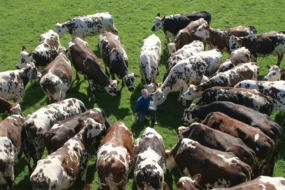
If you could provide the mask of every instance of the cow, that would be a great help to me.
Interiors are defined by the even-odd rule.
[[[59,121],[53,125],[51,129],[44,134],[44,139],[45,145],[49,154],[56,151],[58,149],[63,146],[65,142],[77,134],[83,127],[82,123],[79,122],[78,119],[84,120],[88,118],[92,118],[93,119],[97,122],[103,124],[104,124],[107,129],[111,126],[110,125],[105,113],[102,109],[98,108],[95,108],[88,110],[85,112],[75,116],[70,117],[65,120]]]
[[[224,152],[209,148],[202,145],[198,142],[190,139],[184,138],[179,140],[177,144],[171,150],[166,152],[167,164],[168,169],[172,168],[176,164],[178,167],[180,172],[183,176],[201,174],[201,179],[199,182],[200,187],[203,189],[209,189],[217,187],[230,187],[247,181],[251,179],[251,167],[243,162],[231,152]]]
[[[229,70],[224,72],[221,72],[209,79],[210,80],[197,86],[191,84],[182,96],[183,98],[184,99],[189,100],[193,100],[196,98],[201,97],[204,91],[212,87],[218,86],[225,87],[233,87],[238,83],[241,81],[248,79],[257,80],[259,72],[259,68],[257,64],[253,62],[249,63],[240,64]]]
[[[65,48],[61,46],[60,42],[59,37],[53,30],[49,30],[49,31],[41,35],[37,46],[31,53],[28,52],[26,47],[24,45],[22,48],[20,55],[20,57],[16,66],[17,69],[20,69],[26,66],[27,63],[33,62],[38,69],[41,70],[45,67],[56,58],[57,55],[61,52],[65,52]]]
[[[159,74],[158,67],[160,61],[161,55],[161,42],[159,38],[154,34],[151,35],[143,40],[142,47],[140,53],[140,66],[141,82],[144,87],[144,88],[148,89],[149,93],[153,91],[154,83],[156,82],[156,78]]]
[[[220,30],[210,28],[210,25],[206,23],[202,24],[197,28],[193,30],[193,35],[199,38],[201,38],[209,44],[210,48],[216,48],[223,52],[229,52],[229,43],[228,38],[233,35],[240,37],[258,33],[257,32],[254,26],[239,26],[232,28],[228,28]]]
[[[114,24],[112,14],[108,12],[104,12],[102,13],[98,13],[91,15],[83,16],[79,16],[72,19],[63,23],[59,23],[57,22],[55,26],[56,30],[56,32],[59,36],[60,37],[64,35],[65,33],[69,33],[72,37],[76,36],[84,40],[85,36],[93,36],[98,35],[103,32],[105,31],[109,31],[113,32],[117,34],[118,32]]]
[[[22,115],[21,110],[20,103],[23,103],[21,102],[12,103],[6,100],[1,97],[0,98],[0,114],[3,113],[7,113],[11,115],[16,114]]]
[[[244,80],[235,85],[235,88],[243,88],[248,89],[255,90],[263,94],[272,98],[273,100],[273,111],[280,111],[285,112],[285,108],[284,104],[285,100],[285,86],[284,81],[258,81],[248,80]]]
[[[219,150],[225,152],[231,152],[235,155],[242,161],[252,167],[253,172],[254,171],[256,166],[255,160],[256,156],[254,151],[247,146],[241,139],[211,128],[203,124],[199,123],[193,123],[182,132],[181,133],[180,138],[188,138],[195,141],[199,142],[202,145],[212,149]]]
[[[267,65],[268,70],[269,70],[267,75],[263,77],[263,79],[261,80],[268,81],[272,81],[285,80],[285,74],[284,69],[280,69],[279,66],[276,65],[270,66]]]
[[[36,79],[38,78],[37,71],[37,69],[33,63],[29,64],[28,63],[26,67],[19,70],[11,70],[3,72],[0,72],[0,97],[1,97],[6,100],[10,100],[12,99],[17,102],[19,102],[24,95],[25,91],[25,88],[29,81],[29,80]]]
[[[76,72],[76,79],[79,79],[78,73],[85,75],[89,82],[89,86],[93,92],[92,96],[92,100],[95,101],[95,84],[103,85],[108,94],[112,96],[116,96],[118,95],[117,90],[117,81],[115,80],[110,80],[110,78],[103,72],[102,68],[98,59],[92,50],[88,48],[87,42],[86,42],[78,37],[73,37],[69,42],[68,44],[71,56],[72,62],[77,72]]]
[[[168,59],[166,67],[166,71],[163,78],[163,82],[164,82],[170,71],[172,67],[176,65],[179,61],[184,60],[194,55],[199,52],[203,51],[204,49],[204,44],[200,41],[196,40],[191,43],[187,45],[184,45],[182,48],[175,52],[171,54],[169,58]]]
[[[225,62],[221,64],[218,70],[218,72],[224,72],[232,68],[240,63],[248,63],[250,60],[250,54],[249,50],[244,47],[241,47],[231,52],[229,56]]]
[[[15,182],[14,179],[14,164],[17,163],[21,156],[22,151],[21,150],[22,141],[21,137],[22,129],[23,123],[24,125],[25,118],[19,115],[12,115],[5,118],[5,119],[0,122],[0,186],[5,184],[9,187],[8,188],[12,189]]]
[[[35,163],[41,158],[44,151],[45,146],[44,141],[44,134],[58,121],[60,121],[72,116],[77,115],[81,113],[87,111],[83,102],[77,99],[73,98],[69,98],[55,103],[50,104],[37,110],[33,112],[30,116],[25,122],[23,126],[29,142],[28,142],[35,150],[35,152],[31,152],[28,148],[24,147],[24,151],[29,168],[31,168],[30,163],[30,158],[32,157]]]
[[[96,122],[92,118],[88,118],[83,121],[79,119],[79,122],[83,123],[84,127],[79,133],[72,138],[67,141],[61,148],[49,155],[44,159],[38,161],[35,169],[30,178],[31,183],[34,190],[39,189],[53,189],[58,190],[63,189],[67,189],[71,187],[80,175],[82,181],[86,180],[87,167],[88,159],[88,154],[87,150],[89,149],[92,142],[97,138],[101,136],[102,132],[106,130],[105,126]]]
[[[162,136],[153,128],[147,127],[141,137],[141,138],[136,141],[135,155],[135,162],[134,177],[136,184],[138,190],[151,189],[163,189],[164,177],[165,172],[166,174],[166,161],[164,144]]]
[[[160,13],[157,14],[155,18],[153,27],[151,29],[153,32],[158,30],[161,29],[164,31],[166,39],[172,38],[172,41],[179,31],[180,30],[186,27],[190,22],[203,18],[210,24],[211,18],[211,14],[205,11],[200,11],[198,12],[194,12],[186,14],[176,14],[167,16],[162,18],[160,17]]]
[[[253,172],[254,176],[265,175],[270,175],[267,169],[271,167],[269,163],[271,159],[275,159],[274,157],[278,155],[274,155],[275,145],[274,141],[266,135],[258,128],[251,127],[251,126],[242,122],[232,118],[220,112],[213,112],[208,114],[204,120],[201,123],[206,125],[212,128],[220,131],[240,139],[250,148],[255,152],[257,165],[260,168]]]
[[[186,176],[182,176],[177,183],[177,190],[199,190],[195,187],[198,186],[199,180],[200,182],[201,175],[199,174],[195,175],[194,175],[192,180],[190,177]]]
[[[66,96],[66,91],[70,88],[72,80],[72,71],[71,64],[69,60],[64,53],[61,52],[42,72],[42,76],[40,80],[40,85],[47,96],[50,102],[54,102],[64,100]]]
[[[129,91],[133,91],[134,89],[134,82],[135,78],[133,77],[138,77],[140,76],[133,73],[128,70],[128,59],[124,46],[120,41],[118,36],[113,34],[109,32],[104,32],[100,34],[99,39],[99,47],[105,66],[105,70],[108,75],[109,73],[107,67],[108,67],[113,80],[115,80],[115,74],[116,74],[118,78],[122,79],[122,86],[126,85]]]
[[[125,189],[128,181],[128,176],[133,169],[134,159],[134,155],[133,144],[134,142],[133,137],[133,133],[121,122],[115,122],[107,131],[106,137],[102,140],[100,145],[98,149],[96,166],[97,170],[100,189]]]
[[[167,47],[168,47],[168,53],[170,53],[170,54],[180,49],[185,45],[192,43],[195,40],[203,41],[201,40],[203,39],[195,36],[194,37],[192,31],[194,30],[204,23],[207,24],[207,20],[206,22],[203,18],[200,18],[200,19],[190,22],[186,27],[180,30],[175,38],[173,43],[169,43]]]
[[[272,113],[273,109],[273,99],[259,92],[252,90],[239,88],[225,87],[213,87],[204,91],[200,98],[196,104],[202,106],[200,105],[205,105],[211,103],[215,101],[229,101],[238,104],[243,105],[250,108],[266,114],[269,115]],[[182,97],[183,99],[183,94]]]
[[[229,42],[229,50],[232,51],[238,48],[243,46],[249,50],[251,54],[251,60],[255,62],[256,62],[258,56],[259,57],[263,57],[271,55],[277,55],[278,59],[276,64],[279,66],[283,58],[283,54],[285,51],[285,34],[281,32],[278,32],[272,31],[270,32],[242,37],[237,37],[233,35],[230,37]]]

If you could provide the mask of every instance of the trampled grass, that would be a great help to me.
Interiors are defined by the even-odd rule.
[[[143,0],[98,1],[84,0],[80,1],[70,0],[59,1],[53,0],[31,0],[27,1],[9,0],[1,0],[0,5],[1,24],[0,29],[0,71],[14,70],[19,57],[21,47],[25,45],[29,51],[36,47],[39,35],[54,28],[56,21],[63,22],[76,16],[91,14],[108,11],[113,14],[115,24],[118,29],[121,41],[125,46],[129,59],[129,70],[139,74],[139,56],[142,40],[151,34],[151,29],[155,15],[159,12],[163,15],[178,13],[185,13],[202,10],[210,12],[212,16],[211,27],[217,28],[231,27],[241,25],[254,25],[259,33],[263,32],[284,30],[284,22],[285,18],[283,0],[277,0],[270,1],[264,0],[234,1],[220,0],[191,0],[187,1],[183,0],[170,1],[164,0],[159,1]],[[103,90],[96,92],[96,105],[91,102],[88,84],[81,75],[81,80],[73,82],[72,86],[68,92],[66,97],[74,97],[83,101],[87,108],[99,107],[105,110],[111,123],[122,120],[135,134],[135,138],[139,137],[145,127],[149,125],[148,121],[140,125],[133,125],[133,111],[136,100],[140,95],[140,79],[135,82],[136,88],[134,92],[130,92],[124,87],[120,98],[111,97]],[[169,149],[177,142],[175,129],[180,125],[180,121],[184,108],[176,100],[179,94],[171,93],[164,104],[158,107],[157,116],[159,125],[154,128],[164,137],[165,148]],[[25,115],[29,114],[43,106],[48,104],[47,99],[39,85],[35,86],[28,85],[23,100],[22,108]],[[23,156],[20,161],[15,167],[15,178],[16,182],[15,189],[31,189],[27,167],[26,167]],[[90,151],[87,179],[94,189],[98,189],[98,182],[95,164],[96,158],[96,149]],[[283,133],[281,141],[280,156],[275,166],[274,176],[285,176],[285,137]],[[272,65],[276,63],[277,57],[270,56],[265,58],[259,58],[258,63],[260,67],[260,77],[264,76],[267,71],[266,64]],[[165,174],[167,183],[174,189],[179,176],[177,168]],[[87,37],[88,45],[100,59],[101,63],[103,63],[97,47],[98,37]],[[163,45],[163,53],[160,65],[160,74],[157,81],[161,81],[165,68],[167,53]],[[279,122],[284,122],[284,113],[273,113],[272,118]],[[79,181],[71,189],[81,190],[85,184]],[[67,46],[69,36],[65,35],[61,40],[62,45]],[[126,189],[136,189],[131,178]],[[162,31],[155,32],[164,43],[165,39]],[[280,66],[284,66],[284,60]],[[225,59],[228,54],[224,54]],[[5,188],[1,185],[0,189]]]

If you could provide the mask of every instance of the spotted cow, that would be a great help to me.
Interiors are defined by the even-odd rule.
[[[1,97],[0,98],[0,114],[3,113],[7,113],[11,115],[13,114],[17,114],[21,115],[21,110],[20,103],[21,103],[23,102],[10,103],[10,102],[6,100]]]
[[[186,176],[181,177],[178,182],[177,185],[177,190],[199,190],[196,187],[200,181],[201,176],[202,175],[198,174],[192,177],[194,178],[192,180],[190,177]]]
[[[235,119],[228,116],[220,112],[213,112],[208,114],[204,120],[201,123],[206,125],[212,128],[240,139],[250,148],[255,152],[256,157],[257,167],[253,173],[255,177],[262,175],[270,175],[269,171],[269,168],[272,168],[270,161],[273,161],[277,155],[274,155],[275,149],[275,144],[273,140],[266,135],[258,128],[251,127],[251,126]]]
[[[138,190],[153,189],[163,189],[164,177],[165,172],[166,174],[166,169],[165,150],[163,140],[161,135],[157,133],[155,129],[147,127],[140,139],[137,140],[135,154],[135,162],[134,177],[136,184]]]
[[[264,76],[262,80],[267,81],[272,81],[285,80],[285,74],[284,69],[280,69],[277,65],[269,66],[267,64],[267,67],[269,70],[267,75],[265,76]]]
[[[56,151],[58,149],[63,146],[65,142],[77,134],[83,127],[83,123],[79,122],[79,119],[84,120],[88,118],[92,118],[93,119],[97,122],[105,125],[107,129],[111,126],[110,125],[105,113],[102,109],[98,108],[95,108],[88,110],[85,112],[75,116],[70,117],[65,120],[59,121],[53,125],[51,129],[44,134],[44,137],[45,145],[49,154]],[[102,134],[104,135],[104,131]]]
[[[257,80],[259,72],[259,68],[257,64],[253,62],[249,63],[240,64],[229,70],[224,72],[221,72],[209,79],[210,80],[197,86],[190,84],[188,88],[183,95],[183,99],[189,100],[193,100],[196,98],[201,97],[204,91],[212,87],[218,86],[225,87],[232,87],[234,86],[241,81],[248,79]]]
[[[117,81],[115,80],[110,80],[110,78],[104,73],[100,64],[99,60],[91,49],[88,48],[88,43],[83,40],[77,37],[73,37],[69,42],[68,44],[71,56],[72,62],[77,72],[76,73],[76,79],[80,79],[77,73],[78,72],[83,75],[88,79],[89,85],[93,93],[92,96],[92,100],[95,101],[95,84],[101,85],[104,86],[104,87],[108,94],[112,96],[117,96]]]
[[[36,151],[31,153],[29,149],[25,147],[24,152],[25,153],[29,168],[30,168],[30,158],[32,157],[35,163],[41,158],[44,151],[45,145],[43,135],[51,129],[52,125],[56,123],[56,122],[81,113],[87,111],[83,102],[77,99],[73,98],[69,98],[55,103],[50,104],[37,110],[33,112],[30,116],[25,122],[23,127],[26,133],[29,143]]]
[[[40,82],[40,84],[43,90],[47,96],[50,102],[54,102],[64,100],[66,96],[66,91],[70,88],[72,80],[72,71],[71,64],[69,60],[64,53],[60,53],[42,72],[42,76]]]
[[[96,138],[100,137],[102,132],[106,130],[105,126],[96,122],[92,118],[88,118],[84,120],[79,120],[84,126],[82,130],[76,135],[72,138],[67,141],[61,148],[49,155],[44,159],[38,161],[35,169],[30,178],[31,183],[34,190],[41,189],[55,190],[66,189],[70,188],[74,183],[79,176],[81,176],[81,180],[85,181],[87,172],[88,154],[87,150],[89,149],[91,144]]]
[[[143,40],[142,46],[140,54],[140,64],[141,82],[144,87],[144,88],[148,89],[149,92],[152,92],[154,87],[154,83],[156,82],[156,78],[159,73],[158,68],[161,56],[161,43],[159,38],[154,34],[152,34],[152,35]]]
[[[242,88],[256,90],[261,93],[272,98],[273,100],[273,111],[280,111],[285,112],[285,104],[284,106],[285,98],[285,86],[284,81],[258,81],[248,80],[244,80],[235,85],[235,88]]]
[[[122,122],[116,122],[108,129],[107,134],[100,144],[97,155],[97,160],[96,164],[100,189],[106,190],[109,189],[125,189],[128,181],[128,174],[132,171],[134,162],[133,138],[133,134]]]
[[[172,38],[172,41],[179,31],[180,30],[186,27],[190,22],[203,18],[209,23],[210,23],[211,19],[211,14],[205,11],[200,11],[198,12],[194,12],[186,14],[176,14],[167,16],[162,18],[160,17],[160,13],[157,14],[155,18],[153,27],[151,29],[153,32],[158,30],[161,29],[164,31],[166,39]]]
[[[205,105],[211,103],[215,101],[228,101],[245,106],[266,114],[269,115],[272,113],[273,109],[273,99],[259,92],[252,90],[239,88],[225,87],[213,87],[204,91],[201,97],[197,103],[195,104],[200,105]],[[182,97],[183,99],[183,94]]]
[[[115,74],[116,74],[118,78],[122,79],[122,84],[127,86],[129,91],[133,91],[134,89],[134,82],[135,78],[133,77],[138,77],[140,76],[133,73],[128,70],[128,59],[124,46],[120,41],[118,36],[113,34],[109,32],[104,32],[100,34],[99,39],[99,47],[105,66],[105,70],[108,75],[109,73],[107,67],[108,67],[111,74],[113,80],[115,80]]]
[[[15,182],[14,177],[14,164],[17,163],[21,156],[21,149],[22,141],[21,137],[22,129],[23,123],[24,125],[25,118],[19,115],[12,115],[5,118],[5,119],[0,122],[0,185],[7,184],[8,188],[12,189]]]
[[[20,55],[20,57],[16,66],[16,68],[20,69],[26,66],[27,63],[33,62],[38,69],[41,70],[54,60],[59,53],[65,51],[65,48],[61,46],[60,42],[59,37],[54,31],[50,30],[49,31],[41,35],[37,46],[31,53],[28,52],[26,47],[24,45],[22,48]]]
[[[239,26],[232,28],[228,28],[220,30],[216,29],[210,28],[209,24],[205,23],[203,24],[202,24],[197,28],[193,31],[193,35],[197,37],[201,38],[207,42],[211,48],[216,48],[223,52],[227,51],[228,53],[229,49],[229,43],[228,38],[232,35],[239,36],[237,37],[245,36],[253,34],[256,34],[256,30],[254,26]]]
[[[10,100],[12,99],[15,101],[19,102],[23,96],[25,92],[25,88],[29,81],[30,80],[38,78],[37,73],[37,69],[32,62],[31,64],[27,64],[27,66],[26,67],[19,70],[13,70],[2,72],[0,72],[0,97],[1,97],[6,100]]]
[[[63,23],[59,23],[57,22],[55,26],[57,34],[58,34],[60,38],[62,36],[66,33],[69,33],[72,37],[75,36],[79,37],[84,40],[85,36],[93,36],[98,35],[103,32],[105,31],[109,31],[113,32],[117,34],[118,32],[114,24],[112,14],[108,12],[105,12],[101,13],[97,13],[92,15],[82,16],[76,17],[70,20]]]
[[[166,164],[169,169],[176,165],[177,165],[182,175],[185,176],[189,175],[194,176],[197,174],[201,174],[201,179],[199,182],[200,187],[203,189],[209,189],[217,187],[230,187],[247,181],[251,179],[251,167],[243,162],[231,152],[224,152],[209,148],[202,145],[199,142],[191,140],[192,139],[183,138],[173,147],[171,151],[167,151],[166,155],[167,159],[167,164]]]
[[[275,32],[274,31],[270,32],[256,35],[251,35],[243,37],[241,37],[231,36],[229,40],[229,50],[232,51],[238,48],[243,46],[249,50],[251,54],[252,61],[256,61],[258,56],[259,57],[263,57],[271,55],[277,55],[278,57],[277,65],[279,66],[283,58],[283,54],[285,51],[285,35],[281,32]]]

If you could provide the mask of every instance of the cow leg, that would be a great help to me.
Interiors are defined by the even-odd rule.
[[[80,169],[81,179],[82,181],[86,182],[86,177],[88,165],[87,166],[88,160],[88,152],[86,150],[82,150],[84,151],[81,151]]]
[[[32,155],[35,151],[33,146],[28,142],[27,136],[25,130],[22,130],[21,136],[22,146],[23,147],[21,147],[25,155],[25,160],[27,164],[29,172],[29,174],[32,174],[32,168],[30,164],[30,160]]]
[[[280,66],[280,64],[283,58],[283,52],[280,56],[278,53],[278,60],[276,65],[279,66]]]
[[[92,80],[88,80],[90,89],[92,94],[92,101],[95,102],[95,90],[94,81]]]
[[[181,99],[182,94],[183,94],[187,91],[188,85],[184,84],[182,90],[180,92],[179,98]],[[182,105],[185,106],[186,106],[186,101],[183,97],[182,101]]]

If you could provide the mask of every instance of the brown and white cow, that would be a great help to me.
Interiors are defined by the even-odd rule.
[[[71,64],[69,60],[64,53],[61,52],[42,72],[42,76],[40,82],[40,84],[43,90],[47,96],[50,102],[54,102],[64,100],[66,96],[66,91],[70,88],[72,80],[72,71]]]
[[[107,74],[109,73],[107,67],[108,67],[113,80],[115,80],[115,73],[119,79],[122,79],[122,84],[127,86],[127,87],[129,91],[133,91],[134,89],[134,82],[135,78],[133,77],[139,77],[139,76],[133,73],[128,70],[128,59],[124,46],[120,41],[119,37],[109,32],[104,32],[100,34],[99,39],[99,47],[105,66],[105,70]]]
[[[26,66],[27,63],[33,62],[37,68],[42,68],[48,65],[60,52],[64,52],[65,48],[61,46],[58,34],[53,31],[54,30],[49,30],[49,31],[41,35],[40,36],[39,40],[38,45],[31,53],[27,52],[27,50],[25,46],[22,47],[22,50],[20,54],[20,57],[16,66],[16,68],[20,69]]]
[[[58,121],[60,121],[72,116],[77,115],[81,113],[87,111],[83,102],[77,99],[73,98],[69,98],[55,103],[50,104],[37,110],[33,112],[30,116],[25,122],[23,127],[26,133],[29,143],[34,147],[35,151],[32,156],[28,148],[24,147],[24,151],[29,167],[30,165],[30,157],[33,157],[34,163],[41,158],[44,151],[45,145],[43,136],[46,132],[50,130],[53,125]]]
[[[37,70],[33,63],[31,63],[26,65],[26,67],[19,70],[13,70],[2,72],[0,72],[0,97],[1,97],[6,100],[10,100],[12,99],[15,101],[19,102],[23,96],[25,92],[25,88],[29,81],[30,80],[38,78],[37,74]]]
[[[135,154],[135,162],[134,177],[136,184],[138,190],[154,189],[158,190],[163,188],[164,179],[164,175],[166,172],[166,161],[164,144],[162,136],[153,128],[147,127],[141,137],[141,138],[137,140]]]
[[[106,190],[109,189],[125,189],[128,181],[128,175],[132,170],[134,162],[133,137],[133,133],[121,122],[116,122],[108,129],[107,134],[100,144],[97,155],[97,160],[96,164],[100,189]]]
[[[86,181],[86,176],[88,164],[88,154],[87,150],[89,149],[92,142],[102,134],[106,129],[104,125],[98,123],[90,118],[86,118],[88,119],[78,121],[83,123],[84,127],[79,133],[72,138],[67,141],[61,148],[49,155],[44,159],[38,161],[35,169],[30,178],[31,183],[34,190],[41,189],[56,190],[67,189],[71,187],[79,176],[81,176],[81,180]]]
[[[192,139],[183,138],[173,147],[171,151],[167,152],[167,165],[168,169],[176,165],[177,165],[181,174],[185,176],[189,175],[193,176],[197,174],[201,174],[201,179],[199,182],[200,187],[203,189],[209,189],[217,187],[230,187],[247,181],[251,179],[251,167],[243,162],[231,152],[224,152],[216,150],[203,146],[199,142],[191,140]]]
[[[220,112],[213,112],[208,114],[202,123],[214,129],[218,130],[222,132],[241,139],[245,144],[255,152],[256,156],[257,165],[258,167],[256,171],[253,170],[253,175],[257,176],[261,175],[270,175],[270,173],[267,173],[269,168],[273,168],[269,164],[271,159],[276,159],[276,155],[274,155],[275,149],[275,144],[273,140],[266,135],[258,128],[252,127],[249,125],[228,116]]]
[[[219,73],[211,78],[208,81],[196,86],[192,84],[188,87],[187,91],[182,95],[183,99],[189,100],[193,100],[196,98],[201,97],[201,96],[205,90],[215,86],[228,87],[233,87],[239,82],[248,79],[257,80],[259,72],[259,68],[257,64],[253,62],[249,63],[247,63],[241,64],[227,71]]]
[[[110,31],[115,33],[119,33],[115,26],[113,20],[112,14],[108,12],[104,12],[102,13],[98,13],[91,15],[83,16],[79,16],[72,19],[66,22],[62,23],[61,24],[57,22],[55,26],[56,27],[56,31],[59,36],[60,37],[64,35],[65,33],[69,33],[72,36],[77,36],[83,39],[87,36],[92,36],[97,35],[105,31]]]
[[[103,72],[102,68],[98,59],[92,50],[88,48],[88,43],[78,37],[73,37],[69,42],[68,44],[71,56],[72,62],[77,72],[76,73],[76,78],[78,81],[79,77],[77,73],[78,72],[84,75],[87,79],[89,83],[89,86],[92,92],[93,92],[92,97],[93,101],[95,101],[95,84],[101,85],[104,86],[104,87],[108,94],[112,96],[117,96],[117,81],[115,80],[110,80],[110,78]]]
[[[229,50],[232,51],[238,48],[243,46],[248,49],[251,53],[251,55],[252,61],[256,61],[258,56],[259,57],[263,57],[271,55],[276,55],[278,56],[278,60],[276,64],[279,66],[283,58],[283,54],[285,51],[285,34],[281,32],[278,32],[273,31],[269,32],[255,35],[251,35],[243,37],[241,37],[231,36],[229,40]]]
[[[252,34],[256,34],[256,30],[255,27],[251,26],[239,26],[232,28],[228,28],[220,30],[215,29],[211,28],[210,27],[207,23],[203,23],[205,24],[201,24],[198,28],[193,31],[193,35],[197,37],[201,38],[207,42],[211,48],[216,48],[223,52],[227,51],[228,53],[229,49],[230,51],[228,38],[232,35],[238,36],[238,37],[251,35]]]
[[[284,69],[280,69],[279,66],[276,65],[270,66],[267,65],[268,70],[269,70],[267,75],[263,77],[263,79],[261,80],[268,81],[272,81],[285,80],[285,74]]]
[[[16,162],[20,159],[21,155],[21,149],[22,141],[21,137],[22,129],[23,123],[24,125],[25,118],[19,115],[11,115],[6,118],[2,121],[0,123],[0,185],[4,184],[8,185],[8,189],[10,188],[12,189],[15,181],[14,180],[14,166]]]
[[[21,115],[21,109],[20,104],[21,102],[12,103],[6,100],[1,97],[0,98],[0,114],[2,113],[6,113],[6,112],[10,114],[10,115],[14,114],[18,114]]]
[[[105,113],[102,109],[98,108],[95,108],[88,110],[85,112],[62,121],[59,121],[53,125],[51,129],[44,134],[44,137],[45,145],[49,154],[56,151],[58,149],[64,145],[64,143],[75,135],[83,128],[83,123],[78,122],[78,119],[84,120],[88,118],[92,118],[93,119],[97,122],[105,125],[107,129],[111,126],[110,125]]]

